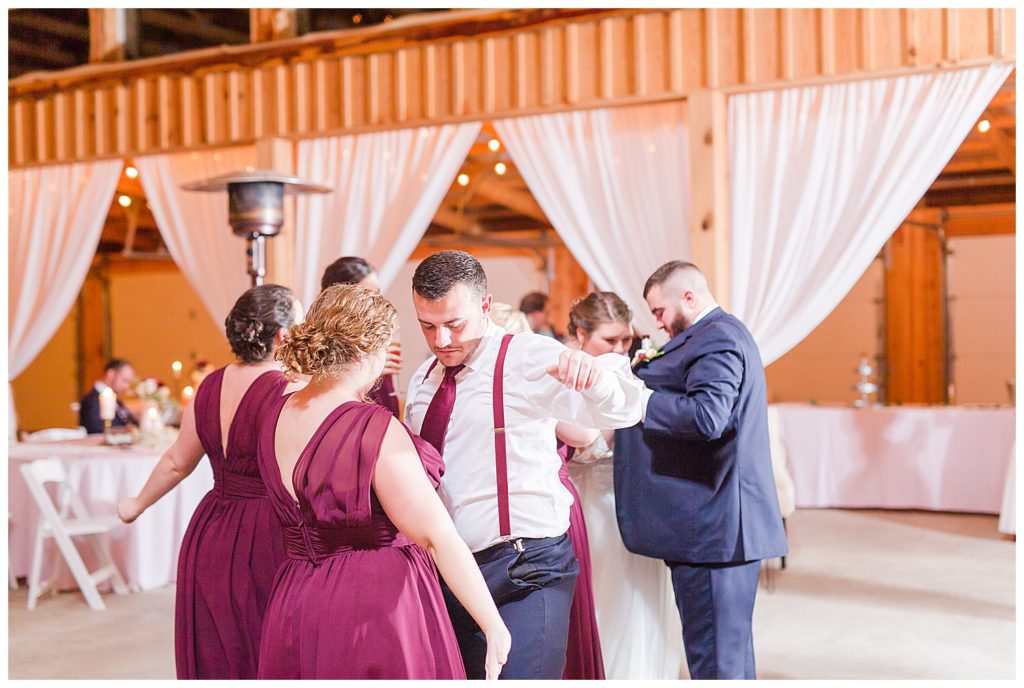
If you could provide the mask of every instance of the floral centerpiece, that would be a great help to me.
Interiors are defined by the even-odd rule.
[[[155,408],[160,419],[161,425],[173,422],[180,410],[179,404],[172,398],[171,390],[160,380],[153,378],[146,378],[139,381],[134,388],[135,395],[146,404],[148,414],[148,408]]]

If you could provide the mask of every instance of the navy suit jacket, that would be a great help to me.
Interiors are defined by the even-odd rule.
[[[615,432],[614,482],[617,518],[625,546],[632,552],[669,561],[700,564],[750,561],[786,555],[787,548],[771,465],[764,370],[756,344],[744,324],[718,308],[667,342],[661,356],[639,366],[636,373],[653,392],[642,424]]]

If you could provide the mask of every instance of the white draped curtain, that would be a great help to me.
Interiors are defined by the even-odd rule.
[[[690,257],[689,140],[684,102],[598,109],[497,120],[494,127],[529,188],[557,232],[598,289],[616,292],[632,309],[637,327],[642,333],[661,338],[643,296],[643,285],[652,272],[667,261]]]
[[[296,176],[333,188],[332,194],[300,196],[297,200],[295,271],[299,297],[307,307],[319,292],[322,273],[329,264],[341,256],[354,255],[363,257],[376,267],[382,287],[386,289],[408,259],[428,227],[480,130],[480,123],[475,122],[303,140],[298,145]]]
[[[123,165],[121,159],[13,170],[9,172],[9,192],[8,285],[9,321],[8,379],[12,380],[22,373],[50,340],[68,313],[79,293],[93,259]]]
[[[236,171],[254,168],[257,163],[255,147],[239,147],[198,152],[154,155],[136,158],[135,163],[155,221],[173,259],[199,297],[219,328],[237,299],[252,284],[247,272],[246,241],[232,233],[228,220],[228,193],[211,193],[182,190],[180,185]]]
[[[730,189],[730,232],[732,247],[731,310],[751,329],[767,366],[805,338],[844,298],[953,155],[1013,67],[995,64],[975,68],[737,95],[728,99],[728,118]]]

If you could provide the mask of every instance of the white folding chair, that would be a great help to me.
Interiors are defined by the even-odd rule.
[[[76,428],[49,428],[25,435],[23,441],[28,442],[53,442],[66,441],[80,439],[87,437],[87,431],[85,427],[80,426]]]
[[[90,607],[95,610],[104,610],[105,606],[96,585],[110,579],[116,594],[126,594],[128,589],[117,567],[99,536],[121,524],[117,516],[95,517],[90,516],[80,498],[70,487],[63,464],[56,457],[27,462],[19,468],[41,515],[35,538],[29,578],[28,610],[34,609],[38,598],[47,590],[55,591],[59,569],[60,557],[55,564],[53,577],[48,581],[40,583],[44,543],[49,538],[53,539]],[[102,567],[90,573],[72,540],[73,536],[85,536]],[[46,489],[46,483],[55,483],[57,488],[56,506]]]

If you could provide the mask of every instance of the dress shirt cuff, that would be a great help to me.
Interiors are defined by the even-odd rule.
[[[647,410],[650,399],[654,392],[648,388],[644,387],[642,391],[641,408],[641,422],[646,422]]]

